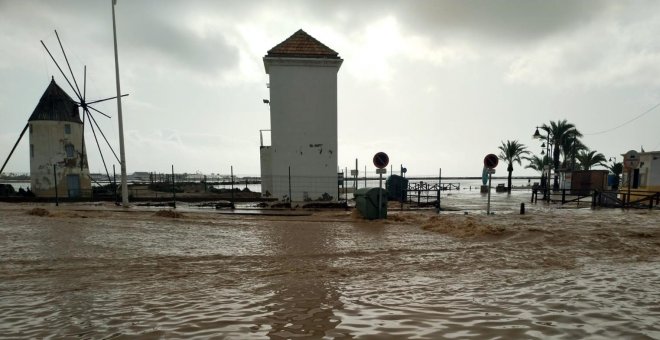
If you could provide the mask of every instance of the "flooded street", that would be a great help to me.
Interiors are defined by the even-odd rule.
[[[215,210],[181,209],[183,218],[155,217],[156,210],[133,208],[126,212],[109,205],[39,206],[48,210],[49,216],[30,215],[32,205],[0,204],[0,335],[11,338],[96,338],[127,337],[154,338],[301,338],[492,338],[611,338],[660,339],[660,211],[622,210],[559,209],[528,205],[527,215],[518,215],[516,206],[529,197],[495,197],[496,215],[486,216],[476,207],[469,212],[391,211],[388,221],[366,221],[347,211],[314,212],[311,216],[261,216],[219,215]],[[442,201],[451,206],[451,196]]]

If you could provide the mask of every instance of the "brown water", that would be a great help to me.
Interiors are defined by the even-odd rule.
[[[501,338],[564,338],[660,339],[660,212],[608,210],[528,208],[527,216],[499,210],[496,215],[419,212],[392,213],[389,221],[371,222],[358,219],[349,212],[325,212],[303,217],[227,216],[210,211],[183,211],[183,218],[154,217],[155,210],[114,211],[108,206],[45,207],[51,216],[29,215],[30,206],[0,204],[0,338],[102,338],[123,337],[158,338],[375,338]]]

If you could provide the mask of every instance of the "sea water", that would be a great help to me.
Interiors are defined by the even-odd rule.
[[[41,206],[49,216],[38,216],[31,205],[0,204],[0,335],[10,338],[104,338],[134,336],[142,338],[262,338],[283,339],[299,337],[328,338],[477,338],[559,338],[660,338],[660,236],[658,211],[567,209],[540,204],[531,205],[526,216],[516,214],[517,195],[493,195],[496,214],[488,216],[478,209],[465,212],[391,211],[388,221],[366,221],[347,211],[318,212],[310,216],[236,216],[183,208],[183,217],[175,219],[155,216],[155,210],[132,208],[128,210],[86,205]],[[445,197],[446,204],[482,206],[485,198],[476,192],[471,198]]]

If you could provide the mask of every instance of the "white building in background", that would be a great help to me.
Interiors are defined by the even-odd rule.
[[[260,152],[262,187],[262,194],[281,199],[288,199],[290,185],[292,201],[300,201],[326,199],[337,200],[338,177],[337,172],[338,157],[337,140],[337,73],[343,61],[336,52],[300,29],[284,41],[271,49],[264,58],[265,71],[269,76],[270,100],[271,146],[261,144]],[[291,179],[289,183],[289,168]]]
[[[87,161],[83,153],[83,125],[80,118],[78,106],[52,79],[29,119],[30,162],[31,189],[37,197],[55,197],[55,184],[57,180],[57,194],[61,197],[78,197],[91,195],[91,183]]]
[[[630,183],[631,188],[640,191],[660,192],[660,151],[652,151],[650,152],[639,152],[640,165],[638,169],[630,170],[630,172],[624,169],[622,183],[625,184],[619,189],[623,190],[627,189],[629,179],[633,179]]]

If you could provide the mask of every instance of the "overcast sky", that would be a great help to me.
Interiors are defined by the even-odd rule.
[[[264,1],[118,1],[116,8],[122,92],[131,94],[123,100],[123,108],[128,171],[168,171],[173,163],[177,172],[228,173],[231,164],[239,175],[259,175],[259,129],[269,129],[269,108],[261,101],[269,96],[262,58],[268,50],[301,28],[340,54],[344,61],[338,75],[339,166],[351,168],[358,157],[361,170],[379,150],[387,152],[396,169],[401,163],[414,175],[435,175],[441,167],[444,176],[480,176],[485,154],[496,153],[501,141],[518,140],[538,155],[541,143],[531,137],[536,126],[563,118],[575,124],[584,135],[583,143],[609,158],[643,146],[646,151],[660,150],[660,108],[646,112],[660,101],[660,1]],[[43,40],[57,58],[61,56],[53,30],[57,29],[79,82],[82,78],[83,66],[87,65],[87,100],[115,95],[111,1],[0,1],[0,156],[3,162],[51,79],[74,96],[39,42]],[[96,117],[118,152],[116,101],[95,106],[113,118]],[[29,172],[27,135],[4,172]],[[91,134],[86,132],[91,172],[101,172],[103,168]],[[534,175],[524,164],[515,166],[514,175]],[[498,175],[505,174],[505,166],[500,165]],[[110,152],[105,151],[106,160],[112,163]]]

